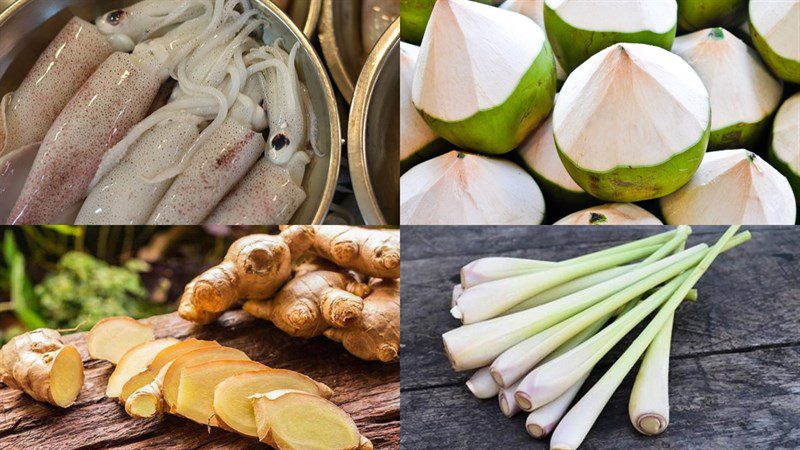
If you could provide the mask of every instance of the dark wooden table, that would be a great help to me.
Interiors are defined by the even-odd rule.
[[[634,431],[626,409],[636,367],[614,395],[580,448],[585,449],[664,448],[751,449],[800,449],[800,227],[742,227],[751,230],[753,237],[749,243],[720,256],[698,285],[699,301],[682,305],[677,312],[673,336],[670,381],[671,422],[667,432],[657,437],[645,437]],[[451,290],[461,266],[479,257],[494,255],[560,260],[653,234],[664,229],[653,227],[407,227],[403,229],[402,378],[402,448],[475,448],[484,449],[547,448],[546,443],[530,438],[524,429],[525,412],[509,419],[502,415],[495,399],[477,401],[464,386],[470,372],[453,372],[443,353],[440,334],[459,325],[449,314]],[[630,335],[598,364],[579,396],[600,377],[631,340]],[[689,243],[714,242],[725,229],[718,227],[695,227]]]
[[[104,396],[107,380],[113,369],[109,362],[89,360],[85,345],[85,332],[66,336],[67,341],[76,345],[84,356],[86,380],[84,387],[75,405],[65,410],[37,402],[21,392],[3,386],[0,390],[0,449],[9,450],[126,448],[131,449],[236,449],[267,447],[256,440],[215,428],[207,430],[205,426],[171,415],[147,421],[130,419],[119,404]],[[157,337],[196,338],[217,341],[223,345],[240,349],[253,359],[273,367],[292,369],[310,376],[334,389],[332,400],[352,415],[359,429],[372,441],[376,448],[395,449],[399,447],[400,421],[400,365],[361,361],[348,353],[340,345],[325,338],[306,340],[290,337],[267,322],[255,319],[242,311],[230,311],[214,324],[202,327],[186,322],[174,314],[151,318]]]

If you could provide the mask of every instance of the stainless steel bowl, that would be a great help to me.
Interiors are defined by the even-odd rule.
[[[365,222],[370,225],[399,224],[399,110],[399,91],[400,85],[399,72],[400,26],[398,18],[391,26],[376,45],[367,60],[355,88],[350,114],[348,132],[348,152],[350,173],[358,204]]]
[[[322,223],[327,213],[335,191],[341,156],[341,133],[339,116],[332,86],[320,58],[301,30],[292,22],[286,14],[267,0],[252,0],[253,6],[259,8],[269,20],[266,33],[281,39],[290,47],[299,41],[304,50],[299,54],[301,76],[309,90],[314,110],[318,120],[318,147],[327,154],[322,158],[315,158],[308,167],[303,184],[308,197],[292,219],[292,223],[303,224]],[[133,4],[135,0],[19,0],[0,14],[0,96],[17,88],[40,54],[65,24],[75,15],[90,21],[107,11]],[[309,0],[313,3],[320,0]]]
[[[302,27],[303,32],[307,37],[312,38],[317,28],[322,6],[322,0],[292,0],[288,6],[286,12],[291,19],[298,27]]]
[[[345,100],[350,103],[352,99],[356,83],[370,49],[364,49],[361,37],[361,0],[323,0],[319,37],[324,57],[335,83]]]

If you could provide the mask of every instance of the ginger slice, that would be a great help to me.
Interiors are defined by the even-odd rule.
[[[151,325],[142,323],[129,317],[120,316],[107,318],[96,323],[87,336],[87,348],[91,358],[105,360],[117,365],[120,359],[128,350],[142,343],[154,340],[154,333]]]
[[[247,436],[257,437],[258,435],[251,396],[260,393],[288,389],[302,391],[328,399],[332,396],[332,391],[328,386],[300,373],[291,370],[266,368],[261,370],[247,372],[227,378],[218,384],[214,390],[213,399],[213,407],[216,419],[220,426]]]
[[[227,347],[213,347],[209,348],[202,348],[191,351],[173,360],[169,368],[166,370],[161,387],[163,398],[168,408],[168,412],[175,413],[177,406],[177,400],[181,373],[184,368],[210,361],[219,360],[248,360],[250,359],[246,354],[239,350]]]
[[[106,396],[113,398],[119,397],[121,391],[126,382],[136,375],[146,370],[158,353],[162,350],[179,342],[176,338],[165,338],[142,343],[132,348],[121,357],[114,371],[109,378],[106,391]]]
[[[373,447],[370,441],[361,435],[351,417],[335,404],[323,398],[309,393],[292,390],[279,390],[252,396],[255,417],[259,440],[280,450],[297,449],[364,450],[371,450]]]
[[[14,337],[0,349],[0,380],[9,387],[22,390],[36,400],[64,408],[71,406],[77,398],[84,383],[84,371],[82,359],[76,347],[64,344],[59,332],[51,329],[39,329]]]
[[[218,427],[219,423],[215,417],[213,405],[215,387],[225,379],[243,373],[268,368],[262,364],[254,361],[230,360],[215,360],[184,368],[181,372],[176,407],[177,414],[204,425]]]

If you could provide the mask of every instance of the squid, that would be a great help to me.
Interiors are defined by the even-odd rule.
[[[130,128],[143,119],[163,82],[167,79],[172,68],[195,47],[211,35],[221,23],[223,0],[216,0],[215,5],[209,0],[195,0],[191,2],[204,5],[203,13],[172,28],[162,36],[138,44],[131,53],[116,52],[107,58],[86,81],[58,115],[44,137],[23,189],[8,219],[8,224],[29,223],[50,223],[64,211],[65,207],[83,199],[105,153],[117,142],[122,139]]]

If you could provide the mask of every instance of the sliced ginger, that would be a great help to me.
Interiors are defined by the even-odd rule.
[[[225,379],[215,386],[213,397],[213,407],[216,419],[220,426],[247,436],[258,437],[251,395],[278,390],[293,390],[302,391],[328,399],[332,396],[332,390],[326,385],[318,382],[305,375],[290,370],[266,368],[261,370],[242,373]]]
[[[129,317],[121,316],[102,319],[89,331],[87,338],[87,348],[91,358],[105,360],[117,365],[121,357],[130,349],[142,343],[154,340],[154,333],[151,325],[142,323]]]
[[[318,449],[341,450],[370,450],[374,447],[367,438],[361,436],[353,420],[347,413],[330,401],[316,395],[294,390],[278,390],[261,394],[257,394],[252,397],[258,436],[261,441],[281,450]]]
[[[142,343],[132,348],[121,357],[114,371],[109,378],[106,391],[106,396],[114,398],[119,397],[123,387],[132,377],[146,370],[158,353],[162,350],[179,342],[176,338],[165,338]]]
[[[71,406],[77,398],[84,383],[84,370],[81,356],[76,347],[64,344],[58,331],[47,329],[39,329],[14,337],[0,349],[0,380],[9,387],[22,390],[36,400],[64,408]]]
[[[181,372],[176,407],[177,414],[204,425],[213,426],[220,426],[214,415],[213,403],[215,388],[222,381],[232,376],[268,367],[258,362],[243,360],[215,360],[184,368]]]
[[[237,349],[226,347],[212,347],[210,348],[202,348],[186,353],[172,361],[169,367],[165,372],[161,388],[162,395],[167,407],[168,412],[175,413],[177,406],[177,401],[181,372],[185,368],[210,361],[221,360],[235,360],[246,361],[250,359],[246,354]],[[213,390],[209,393],[210,397]]]

